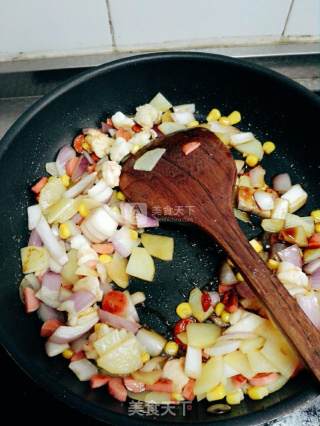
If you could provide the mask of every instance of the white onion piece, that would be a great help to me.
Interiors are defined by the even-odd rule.
[[[160,112],[165,112],[171,108],[172,106],[170,102],[159,92],[149,103]]]
[[[125,314],[125,318],[132,321],[138,322],[140,321],[139,318],[137,311],[134,304],[128,291],[125,291],[124,293],[127,299],[128,303],[127,308]]]
[[[100,309],[99,311],[99,315],[101,322],[103,322],[115,328],[121,329],[122,328],[126,329],[126,330],[135,334],[139,329],[141,325],[133,321],[131,321],[117,315],[112,314],[106,311]]]
[[[41,214],[41,218],[39,222],[36,227],[36,229],[43,243],[49,252],[52,257],[62,266],[68,261],[68,257],[65,250],[59,242],[57,238],[53,235],[52,231],[45,218]]]
[[[50,271],[54,272],[59,274],[60,273],[62,272],[63,266],[62,266],[51,257],[49,259],[49,267]]]
[[[56,162],[48,162],[50,163],[46,163],[45,168],[47,173],[52,176],[57,177],[59,177],[59,174],[57,169]]]
[[[249,171],[249,176],[252,187],[256,188],[260,188],[264,186],[265,184],[264,178],[265,176],[266,171],[259,165]]]
[[[309,278],[309,280],[310,284],[313,289],[320,290],[320,268],[318,268]]]
[[[118,224],[110,215],[108,210],[103,206],[91,211],[90,215],[83,222],[80,227],[85,236],[93,242],[99,243],[111,237],[115,232],[117,228]]]
[[[254,333],[244,332],[233,332],[235,333],[225,334],[219,337],[218,342],[228,340],[243,340],[256,338],[258,336]]]
[[[308,274],[312,274],[317,271],[320,267],[320,258],[316,259],[307,264],[303,267],[304,271]]]
[[[41,239],[36,229],[33,229],[30,234],[28,242],[28,246],[32,246],[41,247],[43,244]]]
[[[289,213],[293,213],[299,209],[304,205],[306,201],[308,196],[306,192],[303,189],[300,184],[295,184],[297,185],[294,185],[286,192],[281,196],[282,199],[286,199],[289,203]]]
[[[256,202],[261,210],[272,210],[274,207],[274,200],[272,194],[269,193],[261,190],[259,190],[254,193],[254,198]]]
[[[61,311],[65,311],[70,313],[71,314],[76,314],[82,311],[87,309],[94,303],[96,299],[94,295],[90,292],[85,290],[79,290],[77,291],[76,291],[67,299],[60,305],[58,309]]]
[[[238,281],[232,269],[228,263],[226,261],[222,266],[220,272],[219,278],[220,282],[226,285],[232,285],[237,283]]]
[[[27,208],[28,220],[28,228],[30,231],[34,229],[37,226],[41,219],[42,215],[42,213],[39,205],[37,204],[35,205],[30,206]]]
[[[278,219],[282,220],[286,219],[286,217],[288,213],[289,208],[289,204],[288,201],[280,198],[276,198],[278,199],[274,200],[274,208],[271,215],[272,219]]]
[[[142,292],[138,291],[130,295],[131,300],[134,305],[140,304],[145,302],[146,298],[145,294]]]
[[[159,130],[165,135],[166,135],[177,132],[177,131],[181,131],[186,129],[186,126],[175,122],[162,122],[158,127]]]
[[[320,329],[320,308],[319,303],[317,298],[315,294],[310,294],[308,295],[298,295],[297,297],[297,301],[300,307],[317,328]]]
[[[298,267],[288,262],[282,262],[279,266],[277,276],[281,283],[285,285],[287,288],[294,287],[301,287],[308,288],[308,278],[306,274]]]
[[[234,208],[233,210],[234,214],[237,219],[242,221],[243,222],[248,223],[252,222],[250,220],[250,218],[247,212]]]
[[[40,303],[40,306],[37,312],[37,313],[39,317],[43,322],[54,319],[63,322],[64,318],[64,316],[62,312],[60,312],[53,308],[49,306],[44,303]]]
[[[128,257],[132,252],[133,248],[137,246],[141,240],[137,239],[136,240],[132,239],[130,229],[124,226],[113,234],[110,240],[112,243],[114,247],[116,252],[117,252],[123,257]]]
[[[134,204],[125,202],[122,202],[119,204],[121,216],[121,223],[125,225],[136,225],[136,213]]]
[[[75,374],[80,381],[86,381],[90,380],[92,376],[98,373],[98,370],[96,366],[88,360],[86,359],[81,359],[81,360],[70,362],[69,367]]]
[[[189,112],[193,114],[195,113],[195,104],[193,103],[189,103],[191,104],[183,104],[175,106],[173,106],[173,110],[175,113],[178,112]]]
[[[69,145],[64,145],[60,150],[57,156],[56,161],[56,166],[58,173],[59,177],[65,174],[66,172],[65,167],[68,161],[76,156],[76,153],[74,149]]]
[[[110,200],[111,197],[113,192],[112,188],[108,187],[104,180],[100,179],[94,186],[88,190],[88,196],[99,202],[104,203]]]
[[[56,329],[49,339],[49,341],[60,344],[67,343],[71,342],[79,338],[86,333],[99,321],[99,317],[95,314],[96,315],[91,315],[89,320],[85,321],[83,324],[75,326],[61,326]]]
[[[243,170],[243,168],[245,164],[246,163],[242,160],[240,160],[236,159],[235,162],[236,167],[237,171],[237,174],[241,174]]]
[[[187,347],[185,362],[185,366],[184,370],[186,375],[190,378],[196,379],[201,376],[202,366],[202,351],[200,348],[196,348],[189,345]]]
[[[53,308],[57,308],[60,303],[59,296],[61,285],[61,278],[60,274],[57,274],[53,272],[48,272],[43,275],[42,281],[41,289],[37,292],[36,297],[49,306]]]
[[[214,306],[220,301],[220,296],[218,292],[214,291],[211,291],[207,293],[209,294],[211,301],[211,305]]]
[[[282,173],[284,174],[280,174],[274,177],[272,183],[273,189],[277,191],[278,193],[283,194],[288,191],[291,187],[292,185],[290,176],[286,173]]]
[[[143,328],[138,331],[137,335],[136,336],[139,342],[144,348],[151,356],[158,356],[162,352],[164,347],[166,343],[166,341],[164,337],[152,330],[148,330]]]
[[[164,154],[166,150],[165,148],[155,148],[155,149],[148,151],[139,158],[138,158],[134,164],[134,170],[147,171],[151,171],[154,169],[158,162]]]
[[[19,293],[22,303],[24,303],[23,289],[27,287],[33,289],[35,293],[36,292],[40,289],[41,285],[37,277],[33,274],[28,274],[24,276],[19,286]]]
[[[254,135],[250,132],[239,132],[241,133],[237,133],[230,136],[230,141],[231,145],[236,146],[243,143],[249,142],[249,141],[254,139]]]
[[[89,165],[89,163],[86,157],[82,155],[82,156],[79,157],[74,168],[71,176],[71,180],[73,183],[79,180],[84,174],[86,172]]]
[[[205,349],[204,351],[207,355],[212,356],[219,356],[227,354],[236,351],[240,346],[241,341],[239,340],[227,340],[223,341],[219,340],[221,341],[215,343],[214,346]]]
[[[83,192],[86,189],[93,184],[96,178],[97,174],[98,173],[94,172],[93,173],[83,176],[80,181],[70,188],[63,195],[67,198],[73,198],[77,196]]]
[[[302,267],[302,256],[300,248],[296,245],[293,245],[279,252],[278,251],[278,255],[282,261],[291,263],[296,266],[300,268]]]
[[[216,121],[212,121],[208,123],[209,130],[215,133],[227,134],[230,133],[230,126],[227,126],[223,125]]]
[[[45,347],[46,353],[48,356],[49,357],[53,357],[58,355],[62,353],[64,350],[69,348],[69,345],[66,343],[62,344],[58,344],[50,341],[48,341],[45,343]]]
[[[174,122],[185,125],[193,121],[194,119],[194,114],[188,111],[178,111],[180,112],[175,112],[171,114],[171,116]]]
[[[143,228],[158,227],[159,225],[159,220],[156,218],[145,215],[139,212],[137,213],[136,214],[136,223],[138,228]]]

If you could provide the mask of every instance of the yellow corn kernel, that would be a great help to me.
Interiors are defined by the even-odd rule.
[[[143,352],[141,355],[141,361],[144,363],[148,362],[150,359],[150,354],[147,352]]]
[[[221,314],[221,318],[223,322],[228,323],[230,319],[230,313],[226,311],[223,311]]]
[[[177,354],[179,347],[177,343],[173,341],[168,341],[170,342],[167,342],[164,348],[165,353],[170,356],[175,356]]]
[[[243,282],[244,280],[244,279],[241,273],[239,271],[236,275],[236,278],[238,282]]]
[[[184,303],[180,303],[176,308],[176,312],[179,317],[183,319],[190,317],[192,314],[192,310],[191,305],[187,302],[182,302]]]
[[[112,260],[112,256],[105,254],[103,254],[99,256],[99,260],[102,264],[106,264],[111,262]]]
[[[171,392],[171,397],[176,401],[183,401],[184,399],[184,397],[182,396],[183,395],[177,392],[173,392],[172,394]]]
[[[219,123],[226,126],[231,124],[229,119],[227,118],[229,117],[222,116],[221,118],[220,116]]]
[[[257,165],[259,160],[257,156],[250,154],[246,156],[246,164],[251,167],[253,167]]]
[[[138,232],[135,230],[130,229],[129,234],[131,239],[133,240],[137,240],[138,238]]]
[[[225,306],[223,303],[219,302],[215,307],[215,312],[217,316],[220,316],[224,310]]]
[[[119,201],[125,201],[125,199],[126,199],[124,194],[120,191],[118,191],[116,197]]]
[[[64,175],[60,177],[62,178],[60,178],[63,184],[66,188],[69,187],[70,183],[70,177],[68,175],[64,174]]]
[[[320,223],[316,223],[315,225],[315,229],[316,233],[320,233]]]
[[[262,244],[255,239],[253,239],[249,241],[250,244],[258,254],[259,253],[263,250],[263,248]]]
[[[254,400],[260,400],[267,396],[269,393],[267,387],[261,386],[253,386],[248,388],[247,393],[250,398]]]
[[[84,203],[80,203],[80,205],[78,207],[78,211],[81,216],[85,218],[86,217],[89,215],[89,210],[85,204]]]
[[[240,404],[240,402],[245,398],[241,389],[238,390],[230,393],[229,392],[226,396],[226,400],[227,404],[231,405],[235,405]]]
[[[73,357],[74,353],[71,349],[66,349],[62,352],[62,356],[66,359],[71,359]]]
[[[82,145],[82,148],[87,151],[89,152],[91,151],[91,147],[89,143],[85,141]]]
[[[169,110],[167,111],[166,112],[162,114],[161,121],[164,122],[172,122],[173,120],[172,121],[171,111]]]
[[[239,111],[234,111],[227,117],[231,125],[233,125],[238,124],[241,120],[241,115]]]
[[[315,223],[320,223],[320,209],[316,209],[318,210],[315,210],[311,212],[311,216],[314,220]]]
[[[136,144],[137,145],[134,145],[131,151],[132,154],[136,154],[139,150],[140,149],[140,145]]]
[[[207,119],[208,122],[212,121],[216,121],[220,119],[221,115],[221,111],[220,113],[219,109],[213,108],[209,113],[206,119]]]
[[[262,146],[263,150],[266,154],[270,154],[274,151],[276,147],[274,143],[270,141],[266,141]]]
[[[199,121],[195,120],[192,121],[187,124],[188,129],[189,128],[194,128],[198,126],[199,126]]]
[[[100,329],[102,324],[100,323],[96,323],[94,327],[95,332],[99,332]]]
[[[214,389],[207,393],[206,397],[209,402],[223,399],[226,395],[226,391],[224,386],[221,382],[221,384],[217,385]]]
[[[273,270],[277,270],[279,266],[279,262],[273,259],[269,259],[267,262],[267,265],[269,269]]]
[[[71,233],[69,225],[66,223],[61,223],[59,227],[59,235],[61,239],[68,239],[71,235]]]

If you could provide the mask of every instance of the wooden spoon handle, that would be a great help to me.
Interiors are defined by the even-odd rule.
[[[320,333],[298,305],[296,301],[287,291],[274,274],[273,275],[263,261],[253,249],[245,237],[235,219],[230,215],[229,221],[226,221],[228,228],[226,232],[226,227],[220,227],[207,225],[205,228],[219,243],[227,253],[231,259],[241,272],[250,286],[255,292],[260,300],[271,314],[275,321],[292,343],[316,377],[320,382]]]

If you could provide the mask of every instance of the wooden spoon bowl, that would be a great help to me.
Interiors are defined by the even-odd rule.
[[[210,235],[218,242],[241,272],[250,286],[296,349],[320,382],[320,334],[295,301],[250,245],[241,230],[233,213],[233,201],[234,187],[237,173],[234,160],[230,152],[213,133],[203,128],[197,128],[159,138],[135,156],[130,157],[124,164],[120,181],[120,188],[130,202],[146,203],[150,212],[158,216],[195,224]],[[155,147],[165,148],[166,151],[152,171],[147,172],[134,169],[134,163],[146,150]],[[184,152],[184,147],[191,142],[197,142],[201,145],[187,156]]]

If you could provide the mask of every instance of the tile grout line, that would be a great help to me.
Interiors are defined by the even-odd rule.
[[[291,0],[291,1],[288,12],[287,16],[285,21],[283,30],[281,34],[281,37],[284,37],[285,35],[286,30],[288,25],[289,20],[294,4],[295,0]]]
[[[107,11],[109,26],[111,35],[112,43],[112,47],[114,51],[117,51],[116,45],[115,32],[112,20],[112,16],[110,2],[109,0],[105,0],[107,9]]]

